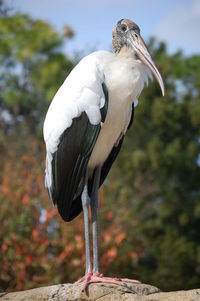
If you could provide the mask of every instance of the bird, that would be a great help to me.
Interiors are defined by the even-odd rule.
[[[50,198],[64,221],[68,222],[75,219],[83,210],[86,260],[85,275],[81,279],[85,289],[91,282],[108,282],[118,284],[123,282],[121,280],[102,276],[99,267],[98,244],[98,190],[105,180],[122,146],[125,134],[133,122],[135,108],[138,102],[138,98],[144,88],[154,76],[158,81],[163,97],[165,93],[163,80],[141,35],[139,25],[128,19],[120,19],[113,28],[112,35],[113,52],[100,50],[87,55],[78,63],[67,77],[55,95],[50,105],[45,118],[43,129],[44,140],[46,145],[46,157],[45,184]],[[91,211],[93,250],[93,269],[90,255],[89,210]]]

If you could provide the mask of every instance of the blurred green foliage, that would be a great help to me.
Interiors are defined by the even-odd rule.
[[[154,57],[165,80],[166,88],[166,97],[162,99],[158,85],[154,83],[144,90],[140,98],[139,104],[136,109],[133,127],[126,137],[125,143],[110,179],[112,183],[112,189],[108,188],[109,197],[112,198],[112,190],[118,195],[116,202],[119,202],[119,208],[128,208],[128,215],[120,214],[124,224],[128,222],[128,237],[133,248],[139,244],[142,250],[134,267],[142,281],[151,283],[167,290],[185,288],[191,288],[199,285],[200,275],[200,238],[199,234],[200,220],[199,210],[200,206],[200,112],[200,56],[183,57],[181,53],[169,56],[166,51],[165,45],[161,43],[155,47],[155,41],[151,40],[150,44]]]
[[[16,122],[19,116],[29,122],[32,120],[32,126],[37,127],[41,129],[41,119],[56,91],[63,80],[72,68],[73,64],[61,51],[65,39],[60,35],[48,24],[41,20],[34,20],[27,15],[20,15],[19,13],[0,17],[0,64],[1,68],[0,81],[1,101],[2,107],[7,109],[12,115]]]
[[[101,203],[99,213],[101,270],[105,274],[125,277],[136,278],[143,282],[153,284],[164,290],[198,288],[200,280],[200,159],[200,55],[185,58],[180,51],[172,56],[167,53],[166,45],[150,39],[149,46],[166,84],[166,96],[162,99],[158,84],[155,82],[142,92],[132,128],[128,132],[122,150],[100,194]],[[1,170],[0,181],[0,246],[1,250],[0,263],[0,289],[4,291],[25,289],[43,285],[74,281],[84,273],[84,248],[83,219],[82,215],[69,224],[64,223],[58,215],[57,210],[52,208],[43,184],[45,150],[41,135],[43,119],[48,106],[54,94],[74,65],[61,50],[67,35],[62,36],[43,20],[34,20],[28,15],[6,12],[0,0],[0,151],[1,157],[0,166]]]

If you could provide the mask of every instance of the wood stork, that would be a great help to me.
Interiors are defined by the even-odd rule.
[[[97,224],[98,192],[121,148],[125,134],[132,124],[134,113],[134,107],[137,103],[137,99],[145,85],[152,78],[152,74],[157,78],[164,96],[164,86],[162,78],[141,36],[139,27],[129,19],[121,19],[113,29],[112,40],[114,53],[106,51],[99,51],[92,53],[81,60],[68,76],[56,94],[48,110],[44,124],[44,138],[46,145],[46,160],[45,183],[52,201],[56,205],[61,216],[66,221],[71,221],[83,210],[84,215],[86,258],[85,288],[89,282],[107,282],[118,283],[119,281],[103,277],[99,272],[97,237],[98,233]],[[93,248],[93,271],[91,267],[89,236],[89,207],[91,207],[92,218]]]

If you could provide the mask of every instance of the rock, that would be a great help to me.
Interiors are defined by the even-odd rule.
[[[82,284],[78,284],[62,284],[39,288],[18,292],[8,293],[4,293],[0,294],[0,301],[9,300],[15,301],[15,300],[19,301],[32,300],[43,301],[47,300],[52,301],[92,301],[96,300],[101,301],[151,301],[157,300],[164,301],[200,301],[200,289],[196,289],[187,291],[165,292],[162,292],[157,288],[153,286],[145,284],[132,284],[128,283],[124,286],[113,285],[109,284],[90,284],[86,290],[87,291],[82,291]]]

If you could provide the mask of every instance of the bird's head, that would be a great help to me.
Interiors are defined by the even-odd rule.
[[[162,78],[152,58],[151,54],[146,45],[140,34],[140,29],[137,24],[136,24],[130,20],[126,19],[121,19],[114,28],[113,31],[113,38],[112,40],[113,48],[116,54],[118,54],[125,48],[129,51],[133,58],[138,60],[138,59],[149,68],[154,75],[158,82],[160,86],[163,95],[164,97],[165,90]]]

